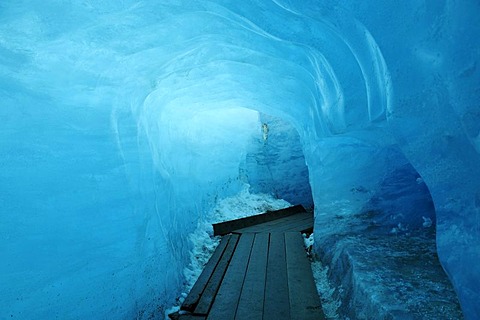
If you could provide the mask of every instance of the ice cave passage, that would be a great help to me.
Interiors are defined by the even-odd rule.
[[[242,193],[249,184],[251,193],[268,193],[294,203],[315,204],[315,249],[339,266],[357,265],[382,267],[382,262],[370,259],[375,253],[374,243],[385,245],[392,261],[424,231],[431,232],[440,262],[456,292],[465,319],[479,319],[480,267],[480,73],[479,68],[480,4],[477,0],[347,1],[242,0],[169,0],[41,1],[5,0],[0,5],[0,251],[0,319],[160,319],[182,290],[192,245],[189,237],[220,200]],[[347,315],[361,319],[418,317],[400,304],[381,310],[365,301],[388,301],[389,293],[374,291],[378,278],[360,278],[354,274],[352,288],[367,283],[362,290],[346,290],[343,297]],[[343,260],[353,238],[364,239],[356,256],[365,260]],[[403,257],[399,267],[408,268],[410,260]],[[327,275],[333,280],[340,275],[333,271]]]

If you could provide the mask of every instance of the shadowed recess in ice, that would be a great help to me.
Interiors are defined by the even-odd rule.
[[[436,222],[438,255],[459,296],[464,314],[469,320],[479,318],[480,270],[475,268],[480,250],[480,128],[478,51],[479,1],[349,1],[341,6],[335,1],[203,1],[84,1],[75,3],[62,1],[7,1],[0,3],[0,183],[2,275],[1,317],[25,318],[34,309],[38,318],[93,318],[107,314],[113,318],[145,318],[163,314],[163,308],[172,303],[181,288],[190,245],[188,239],[198,220],[213,208],[217,200],[239,193],[247,183],[263,192],[268,188],[268,178],[256,176],[248,160],[264,137],[262,114],[291,124],[298,133],[302,147],[278,151],[276,174],[288,176],[282,158],[296,163],[299,150],[304,151],[318,224],[339,212],[359,213],[377,208],[385,233],[404,225],[413,230],[430,221]],[[306,168],[297,166],[301,182],[304,186]],[[309,201],[302,194],[288,202]],[[321,227],[317,225],[316,237],[321,237]],[[294,137],[290,126],[285,132]]]

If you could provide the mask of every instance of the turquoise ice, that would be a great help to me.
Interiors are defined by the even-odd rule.
[[[257,192],[273,191],[290,202],[314,203],[318,224],[341,212],[350,213],[373,207],[384,210],[384,231],[423,228],[424,221],[434,221],[440,260],[455,288],[466,319],[480,319],[479,295],[480,287],[480,141],[479,2],[474,0],[378,1],[297,1],[287,0],[241,1],[173,0],[39,1],[5,0],[0,3],[0,284],[0,318],[74,319],[131,318],[163,314],[162,308],[172,304],[180,291],[190,248],[188,237],[198,221],[220,199],[239,193],[247,183]],[[288,176],[292,185],[304,189],[300,194],[281,178]]]

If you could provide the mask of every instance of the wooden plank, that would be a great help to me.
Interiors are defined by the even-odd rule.
[[[270,238],[267,267],[267,273],[265,287],[264,320],[270,320],[289,319],[290,313],[288,282],[286,263],[285,245],[283,233],[271,233]]]
[[[255,319],[262,320],[265,291],[266,272],[267,264],[269,237],[269,233],[260,233],[255,235],[254,241],[246,274],[236,314],[235,319]]]
[[[224,235],[230,233],[234,230],[240,229],[261,223],[267,222],[298,213],[306,211],[304,207],[300,205],[290,207],[274,211],[268,211],[265,213],[225,222],[213,224],[214,231],[214,235]]]
[[[232,231],[235,233],[261,232],[282,232],[286,230],[292,230],[292,229],[300,231],[309,227],[313,228],[313,224],[314,220],[313,215],[309,213],[300,213],[288,217],[279,219],[274,221],[264,223]]]
[[[229,241],[231,237],[230,235],[223,237],[220,243],[205,266],[201,274],[192,288],[190,292],[181,306],[181,310],[184,310],[192,312],[196,307],[201,296],[217,265],[220,260]],[[238,237],[234,237],[235,241],[239,238]]]
[[[221,258],[218,263],[211,277],[206,285],[205,289],[201,295],[197,305],[194,310],[194,314],[199,315],[207,315],[211,307],[226,271],[229,264],[233,256],[239,237],[238,235],[231,235],[228,243]]]
[[[299,232],[310,227],[313,228],[313,218],[308,219],[295,221],[294,221],[284,224],[277,226],[275,229],[276,232],[280,232],[295,231]]]
[[[288,281],[288,286],[290,302],[290,319],[303,319],[308,320],[321,319],[325,319],[319,296],[316,289],[310,264],[307,257],[304,246],[303,239],[300,233],[285,233],[285,241]]]
[[[206,318],[205,316],[201,316],[195,315],[188,313],[184,313],[176,312],[168,315],[171,320],[205,320]]]
[[[312,216],[308,214],[306,215],[300,214],[296,215],[291,217],[296,217],[296,219],[294,219],[286,220],[281,223],[270,226],[276,228],[283,227],[281,228],[286,228],[290,226],[294,226],[299,224],[302,223],[312,223],[313,225],[313,216]]]
[[[284,225],[292,222],[289,220],[287,221],[283,221],[279,223],[276,224],[264,223],[249,227],[240,229],[238,230],[234,230],[233,233],[237,233],[239,234],[252,232],[255,233],[262,232],[269,233],[276,232],[276,229]]]
[[[299,214],[292,215],[288,217],[282,218],[272,221],[267,222],[252,226],[232,231],[235,233],[240,233],[245,231],[256,230],[270,229],[287,224],[294,223],[295,223],[299,221],[306,221],[313,220],[313,215],[309,213],[297,213]]]
[[[274,226],[291,222],[308,219],[313,217],[312,213],[302,212],[300,213],[296,213],[296,214],[270,221],[260,224],[258,225]]]
[[[211,309],[208,315],[207,319],[220,320],[229,320],[234,319],[238,304],[245,276],[254,239],[254,234],[243,234],[240,238],[231,261]]]
[[[313,222],[302,222],[304,223],[300,223],[285,230],[282,232],[294,232],[307,233],[311,233],[313,230]]]
[[[309,234],[313,233],[313,226],[309,225],[301,225],[294,228],[287,230],[283,231],[286,232],[298,232],[302,234]]]

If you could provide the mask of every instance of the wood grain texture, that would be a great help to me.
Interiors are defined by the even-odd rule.
[[[272,233],[270,236],[270,241],[267,268],[267,276],[265,286],[264,320],[269,320],[288,319],[290,315],[289,297],[287,272],[286,265],[286,259],[284,235],[283,233]]]
[[[248,266],[247,271],[243,285],[235,319],[243,319],[262,320],[263,316],[263,310],[265,294],[265,287],[269,241],[269,234],[265,233],[257,234],[256,233],[253,245]]]
[[[254,239],[254,234],[246,234],[241,236],[236,249],[214,302],[207,319],[222,320],[229,320],[234,319],[237,308],[249,261]]]
[[[182,302],[181,310],[192,311],[194,310],[198,303],[202,294],[203,293],[208,282],[213,274],[215,269],[223,254],[225,249],[231,238],[229,234],[228,236],[223,237],[220,243],[205,266],[204,269],[199,277],[188,295],[183,303]],[[234,237],[235,243],[238,237]]]
[[[306,211],[304,207],[300,205],[290,207],[274,211],[268,211],[265,213],[251,216],[239,219],[213,224],[214,232],[214,236],[220,235],[224,235],[230,233],[234,230],[240,229],[267,222],[299,213]]]
[[[303,238],[300,233],[285,233],[286,262],[288,278],[288,285],[290,305],[290,319],[314,320],[325,319],[320,299],[317,292],[309,260],[304,249]]]
[[[212,305],[214,300],[223,280],[225,274],[228,267],[235,251],[238,239],[239,239],[238,235],[231,235],[230,240],[226,247],[222,256],[218,263],[203,292],[194,311],[194,314],[199,315],[207,315]]]

